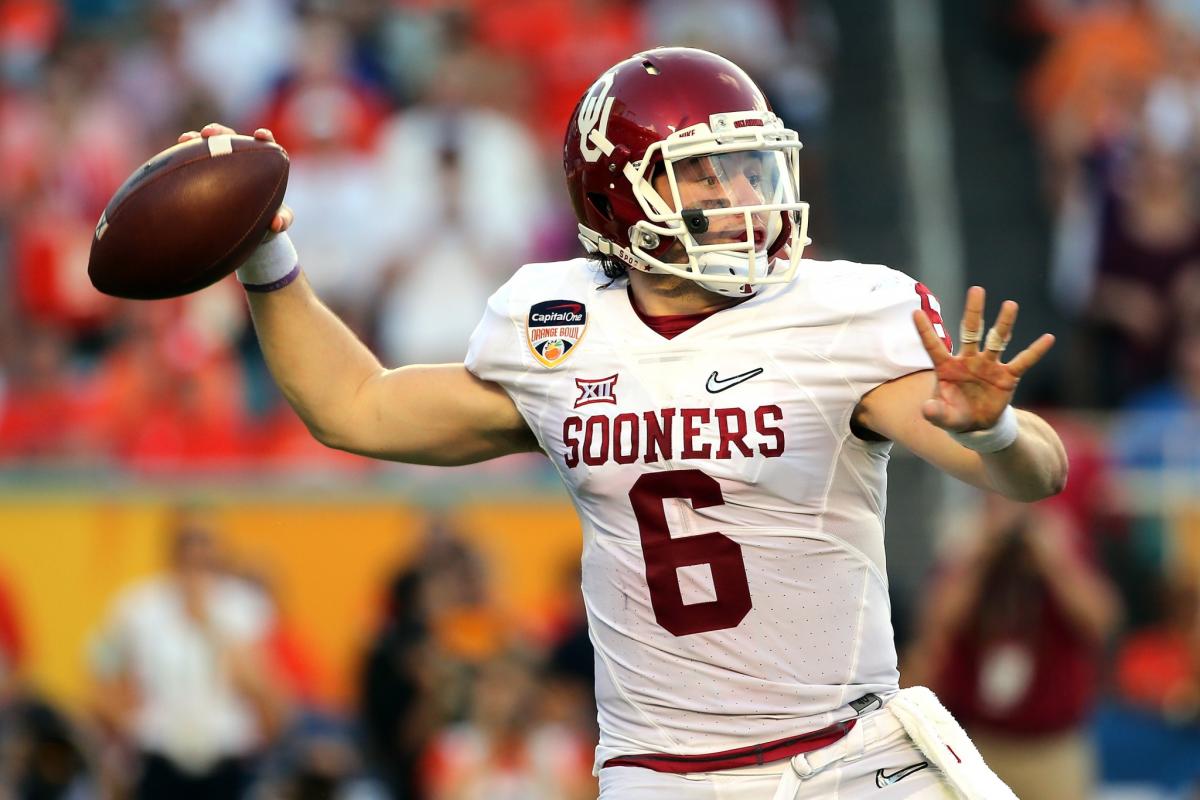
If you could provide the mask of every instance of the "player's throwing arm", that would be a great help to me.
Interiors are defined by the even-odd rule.
[[[471,375],[462,364],[418,365],[386,370],[364,344],[316,297],[300,270],[296,251],[284,233],[294,219],[285,205],[270,225],[276,236],[260,247],[236,273],[246,288],[255,327],[268,366],[281,391],[317,439],[328,446],[378,458],[437,465],[470,463],[510,453],[538,449],[535,441],[510,398],[497,386]],[[180,141],[234,133],[224,125],[213,124],[181,135]],[[256,139],[274,141],[271,132],[262,128],[253,133]]]

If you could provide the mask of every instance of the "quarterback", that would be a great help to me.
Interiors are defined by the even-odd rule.
[[[893,442],[974,486],[1027,502],[1054,494],[1066,483],[1067,459],[1057,436],[1040,417],[1009,407],[1015,386],[1054,343],[1046,334],[1006,363],[1001,359],[1018,311],[1007,301],[985,334],[983,289],[967,292],[959,352],[953,353],[934,296],[920,283],[885,266],[803,259],[809,207],[798,198],[800,143],[741,69],[717,55],[693,49],[663,48],[636,54],[598,77],[568,122],[564,151],[566,179],[586,258],[524,266],[490,298],[463,363],[385,368],[312,293],[285,232],[292,214],[284,207],[269,238],[240,270],[263,353],[284,394],[318,440],[343,450],[407,463],[454,465],[539,449],[552,461],[578,509],[584,535],[582,587],[595,651],[600,738],[595,764],[604,800],[795,800],[799,798],[1012,798],[932,694],[921,688],[899,691],[884,560],[885,469]],[[232,132],[215,123],[183,139]]]

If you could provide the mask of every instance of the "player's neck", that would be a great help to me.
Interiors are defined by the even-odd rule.
[[[709,313],[738,304],[740,299],[716,294],[687,279],[668,275],[654,275],[631,270],[629,274],[629,285],[634,302],[643,314],[653,317]]]

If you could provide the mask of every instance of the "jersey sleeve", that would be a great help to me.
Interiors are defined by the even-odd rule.
[[[947,349],[952,349],[952,343],[942,319],[938,300],[924,285],[897,271],[886,269],[876,279],[866,284],[857,309],[838,343],[836,357],[848,366],[849,376],[861,396],[879,385],[918,371],[932,369],[933,364],[920,339],[912,319],[913,312],[919,310],[927,315]]]
[[[537,403],[530,379],[532,360],[525,342],[524,328],[513,311],[522,276],[519,271],[489,298],[482,317],[470,337],[464,364],[467,370],[479,378],[499,385],[512,400],[542,449],[547,449],[537,422]]]
[[[481,379],[500,384],[512,395],[517,380],[528,371],[528,365],[524,363],[520,328],[511,311],[511,301],[517,276],[514,276],[489,297],[483,316],[469,339],[468,349],[464,363],[468,371]]]

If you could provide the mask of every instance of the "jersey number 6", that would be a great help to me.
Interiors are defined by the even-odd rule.
[[[716,480],[698,470],[688,469],[643,474],[634,484],[628,495],[638,523],[652,607],[658,624],[676,636],[681,636],[736,627],[751,609],[752,604],[741,547],[726,535],[716,532],[673,538],[668,527],[664,505],[666,499],[687,499],[695,510],[725,504],[720,487]],[[709,564],[716,600],[687,604],[683,602],[677,568],[703,564]]]

